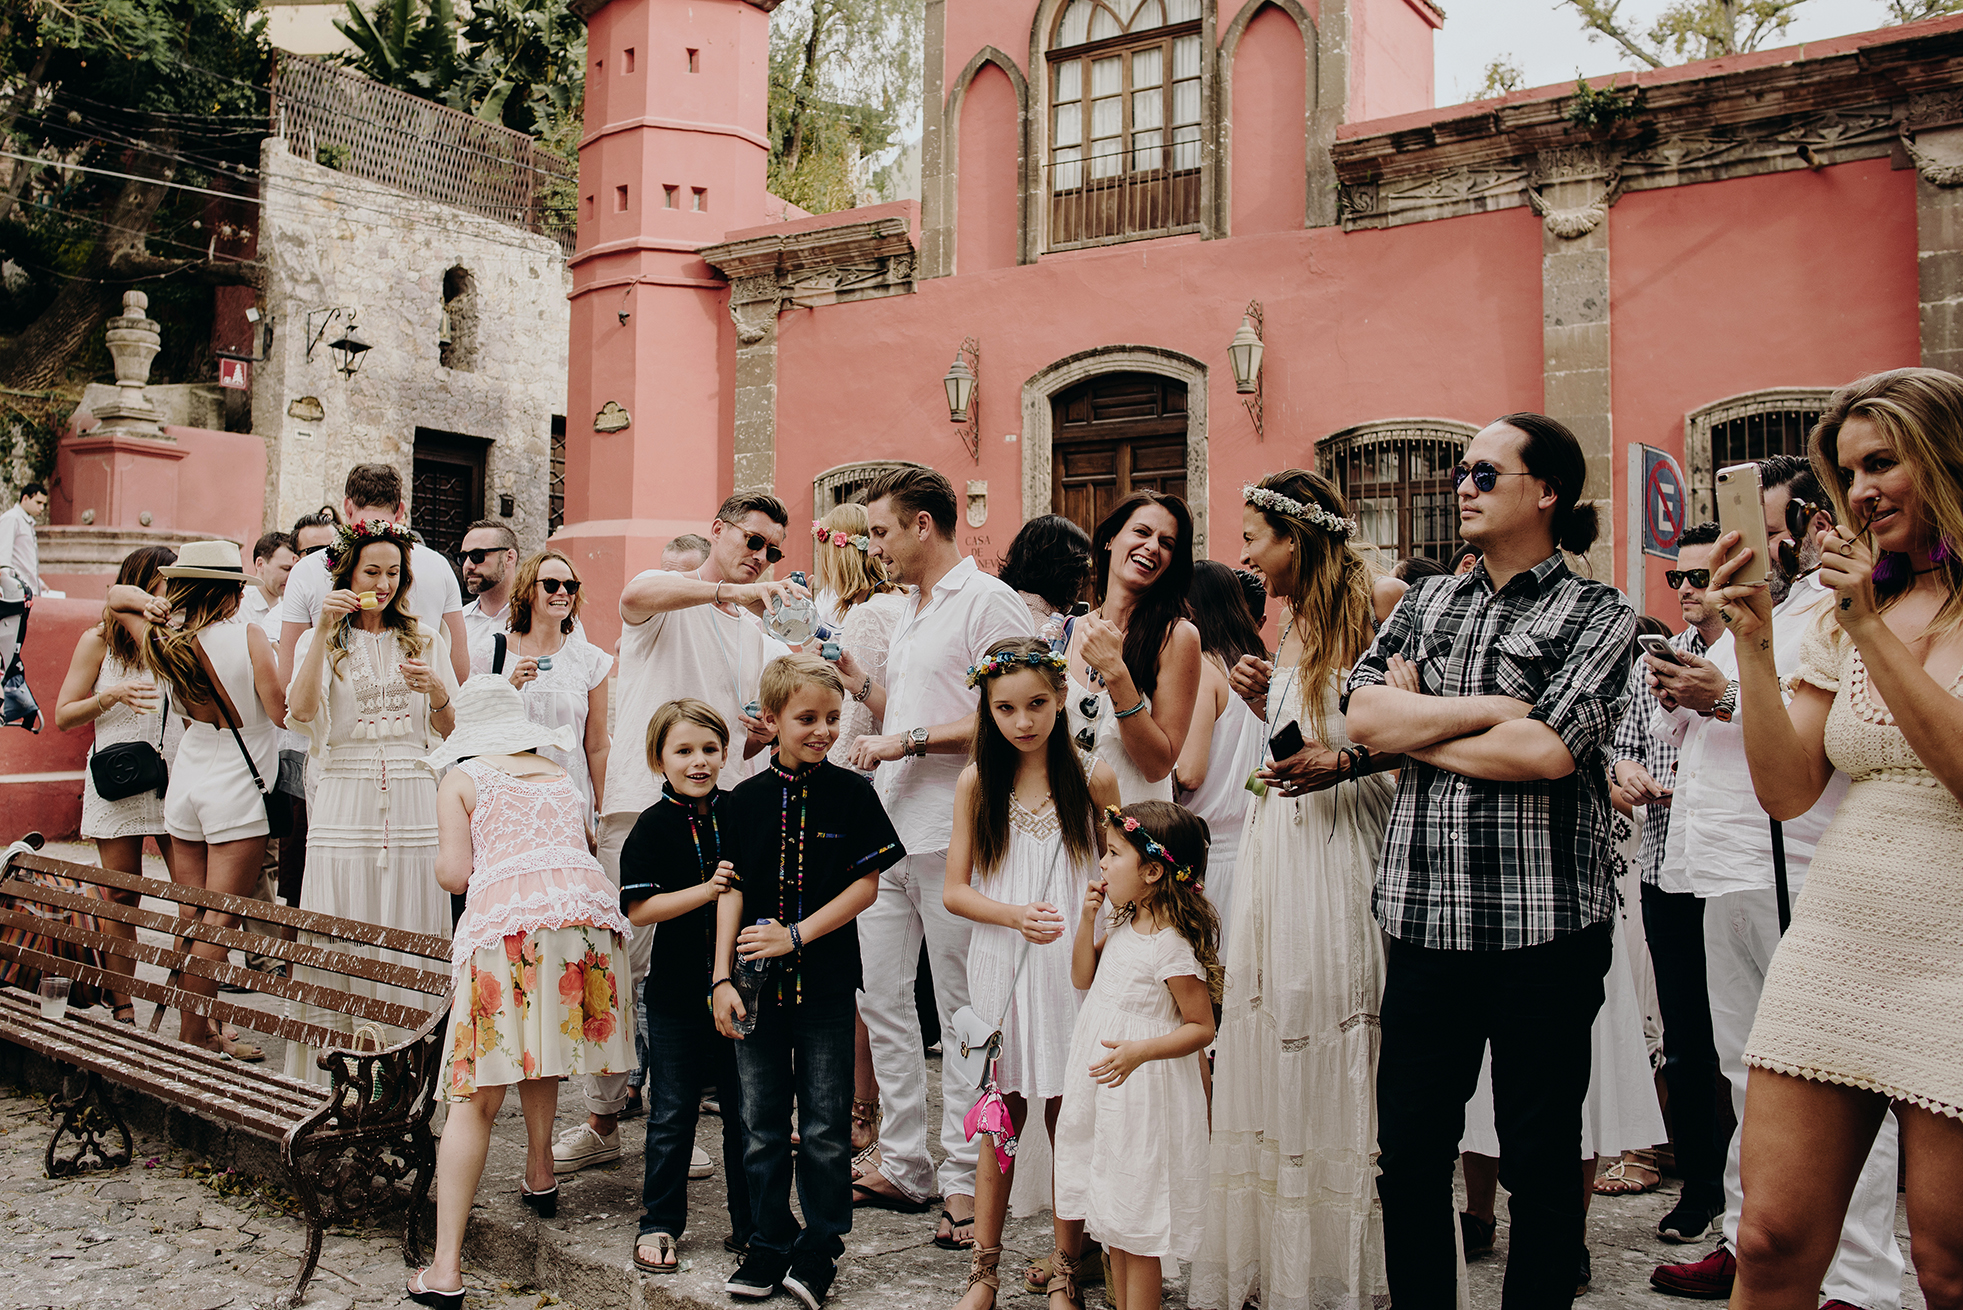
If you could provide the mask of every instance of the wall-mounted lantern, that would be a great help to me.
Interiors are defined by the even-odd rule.
[[[1263,309],[1259,301],[1251,301],[1229,347],[1229,357],[1235,378],[1237,394],[1253,397],[1242,402],[1253,422],[1258,439],[1263,439],[1263,405],[1261,365],[1265,350]]]
[[[943,379],[951,423],[968,425],[962,435],[964,444],[975,462],[979,464],[979,399],[977,393],[979,374],[979,345],[974,337],[965,338]]]
[[[330,307],[309,311],[307,315],[308,344],[305,357],[310,361],[314,352],[337,321],[345,319],[346,327],[334,340],[327,342],[327,347],[333,354],[336,371],[349,378],[360,366],[361,356],[372,347],[360,335],[354,320],[357,312],[354,307]]]

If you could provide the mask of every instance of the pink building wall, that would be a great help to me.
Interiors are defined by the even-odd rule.
[[[1349,121],[1362,122],[1431,107],[1433,101],[1434,66],[1431,33],[1443,24],[1443,15],[1422,0],[1387,0],[1377,4],[1351,4]]]
[[[1282,9],[1269,5],[1256,14],[1243,33],[1235,54],[1233,73],[1232,203],[1231,229],[1234,235],[1300,230],[1305,220],[1306,170],[1306,121],[1304,113],[1307,80],[1304,38],[1298,23]]]
[[[1834,387],[1870,371],[1919,364],[1915,173],[1878,158],[1814,171],[1785,172],[1708,185],[1641,192],[1625,196],[1610,212],[1610,266],[1615,437],[1619,446],[1637,442],[1666,449],[1684,462],[1684,422],[1687,411],[1760,387]],[[1678,606],[1657,561],[1646,572],[1646,612],[1677,623]],[[1618,527],[1627,497],[1626,458],[1615,462]],[[1628,536],[1617,532],[1617,579],[1626,575]]]
[[[994,64],[985,65],[968,86],[961,108],[959,146],[957,273],[971,273],[1012,266],[1017,262],[1019,199],[1015,179],[1019,149],[1018,132],[1019,108],[1015,89],[1006,73]],[[999,184],[1006,175],[1010,185]]]
[[[68,733],[58,732],[52,723],[57,697],[81,633],[101,620],[101,600],[43,599],[34,602],[22,655],[24,671],[44,716],[41,733],[35,735],[14,727],[0,729],[0,815],[5,815],[4,836],[9,842],[33,827],[52,839],[72,838],[79,830],[83,770],[93,738],[93,728],[85,727]]]

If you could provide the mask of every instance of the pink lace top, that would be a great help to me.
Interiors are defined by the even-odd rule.
[[[453,934],[453,963],[461,968],[477,950],[508,937],[543,930],[584,924],[629,936],[632,927],[618,908],[616,889],[586,845],[584,816],[591,807],[568,776],[542,781],[517,778],[475,758],[457,765],[476,783],[477,797],[471,816],[473,868],[467,887],[466,909]]]

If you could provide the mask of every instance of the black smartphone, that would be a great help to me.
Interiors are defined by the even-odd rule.
[[[1081,618],[1089,614],[1091,608],[1089,603],[1084,601],[1078,601],[1071,606],[1068,612],[1068,617],[1075,618]]]
[[[1291,722],[1272,737],[1270,747],[1273,761],[1279,762],[1291,758],[1305,748],[1305,740],[1298,722]]]

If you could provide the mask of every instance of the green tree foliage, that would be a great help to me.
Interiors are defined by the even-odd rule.
[[[42,394],[52,408],[83,381],[110,375],[102,342],[103,318],[119,310],[123,291],[138,288],[150,295],[153,315],[173,321],[157,374],[209,376],[210,285],[250,283],[255,267],[241,260],[257,221],[257,206],[203,193],[257,195],[251,172],[266,125],[264,20],[251,0],[0,0],[0,135],[7,151],[35,161],[0,159],[0,387]]]
[[[586,30],[562,0],[476,0],[467,19],[459,20],[451,0],[386,0],[369,10],[348,0],[346,17],[334,23],[355,47],[341,62],[380,82],[561,146],[562,150],[577,139],[582,109]]]
[[[1649,67],[1662,67],[1669,63],[1712,58],[1758,50],[1766,41],[1784,35],[1795,13],[1808,0],[1674,0],[1645,32],[1637,32],[1619,13],[1624,0],[1560,0],[1578,14],[1589,34],[1611,40]],[[1894,3],[1921,4],[1929,0],[1890,0]]]
[[[1495,57],[1485,67],[1483,80],[1480,86],[1469,99],[1476,100],[1498,97],[1520,89],[1525,86],[1525,75],[1518,65],[1512,62],[1513,57],[1509,54]]]
[[[772,147],[768,177],[772,193],[814,213],[855,206],[865,191],[880,195],[883,180],[869,177],[864,161],[887,150],[920,115],[920,51],[924,0],[790,0],[774,11],[771,31],[769,124]]]
[[[1901,24],[1963,12],[1963,0],[1886,0],[1890,24]]]

